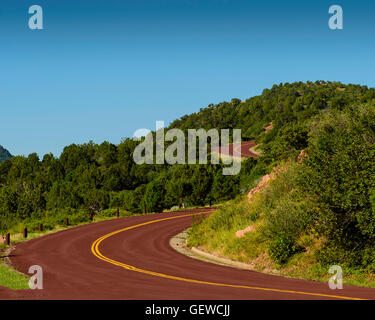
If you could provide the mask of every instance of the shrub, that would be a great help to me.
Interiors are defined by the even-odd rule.
[[[304,249],[297,245],[294,236],[286,233],[280,233],[277,237],[273,239],[269,245],[269,254],[272,259],[276,262],[280,264],[285,264],[291,256],[298,252]]]
[[[165,192],[164,184],[162,180],[154,180],[147,185],[144,197],[144,201],[146,208],[147,212],[160,212],[162,211],[164,206],[163,205],[164,200]]]

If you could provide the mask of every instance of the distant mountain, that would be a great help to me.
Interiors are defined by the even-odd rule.
[[[0,145],[0,162],[2,162],[12,157],[12,156],[9,151],[4,148]]]

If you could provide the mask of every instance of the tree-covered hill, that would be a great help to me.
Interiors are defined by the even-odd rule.
[[[133,152],[138,142],[126,138],[118,145],[107,142],[98,145],[92,142],[80,145],[73,144],[65,147],[59,159],[48,153],[41,160],[36,153],[31,154],[27,157],[15,156],[0,164],[0,230],[6,230],[20,222],[42,220],[58,215],[60,211],[100,212],[109,208],[121,208],[130,212],[159,211],[176,206],[201,206],[206,204],[222,202],[246,192],[279,162],[290,157],[296,157],[301,150],[309,145],[309,121],[332,110],[340,111],[359,104],[372,103],[375,97],[375,90],[359,85],[344,85],[339,82],[313,82],[274,85],[271,89],[265,89],[262,94],[242,102],[237,99],[210,106],[173,122],[168,128],[192,129],[197,128],[241,128],[245,139],[255,138],[257,144],[261,144],[263,156],[258,159],[249,159],[243,162],[240,175],[234,176],[222,176],[222,165],[136,165],[133,160]],[[273,122],[273,129],[266,134],[264,128]]]
[[[4,148],[0,145],[0,162],[2,162],[6,160],[11,158],[12,156],[9,152],[9,151]]]
[[[354,277],[361,284],[374,286],[375,256],[375,90],[361,86],[319,82],[314,84],[296,84],[277,86],[252,99],[263,101],[260,107],[249,113],[249,118],[255,119],[255,114],[265,114],[261,128],[270,120],[275,128],[267,132],[256,129],[257,124],[248,123],[249,130],[259,143],[263,143],[263,156],[258,160],[254,168],[263,165],[269,173],[273,169],[266,186],[250,200],[246,197],[219,210],[202,223],[194,227],[189,240],[192,245],[204,246],[207,251],[214,250],[218,253],[257,264],[259,268],[277,268],[286,275],[326,280],[328,266],[339,265],[344,269],[344,274]],[[236,232],[245,228],[253,230],[241,238],[236,236]],[[265,113],[264,107],[268,98],[273,101]],[[216,110],[207,117],[217,118]],[[199,121],[203,120],[202,115],[193,116]],[[246,125],[238,122],[237,126]]]
[[[179,119],[172,122],[171,127],[184,129],[193,128],[238,128],[243,130],[242,134],[244,138],[249,138],[258,137],[264,132],[264,128],[272,121],[275,127],[275,132],[289,123],[308,119],[326,109],[341,109],[354,102],[362,102],[371,101],[375,96],[375,89],[369,89],[365,86],[355,85],[345,85],[338,82],[330,82],[318,81],[303,83],[303,82],[274,85],[271,89],[264,89],[261,95],[250,98],[245,101],[241,101],[235,98],[228,102],[223,102],[216,105],[210,105],[196,113],[184,116]]]

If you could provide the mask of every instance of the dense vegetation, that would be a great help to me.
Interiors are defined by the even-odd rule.
[[[273,106],[278,106],[279,113],[266,113],[273,115],[262,126],[271,120],[275,128],[267,133],[252,131],[248,131],[256,137],[258,142],[262,141],[264,155],[258,162],[270,168],[277,164],[275,174],[277,178],[269,183],[267,188],[255,196],[250,205],[247,199],[242,199],[223,208],[199,225],[195,225],[191,233],[190,245],[203,245],[241,260],[257,259],[266,251],[273,261],[280,265],[287,265],[291,260],[295,263],[309,256],[308,263],[314,263],[321,266],[339,264],[350,269],[375,271],[375,90],[353,85],[346,86],[335,83],[317,83],[308,85],[299,84],[276,86],[264,95],[274,97]],[[236,231],[248,226],[252,226],[253,230],[240,239],[235,236]],[[297,161],[297,156],[303,148],[307,156],[301,161]]]
[[[107,142],[98,145],[91,142],[81,145],[71,145],[66,147],[59,158],[47,153],[41,160],[35,152],[26,157],[16,155],[0,164],[0,231],[4,232],[10,229],[19,230],[24,226],[28,226],[30,230],[36,229],[39,222],[50,228],[57,224],[62,224],[65,217],[69,217],[72,223],[88,221],[90,213],[101,215],[109,209],[113,212],[118,208],[132,213],[157,212],[175,207],[198,206],[220,202],[235,197],[240,191],[240,180],[245,181],[250,172],[252,161],[244,166],[240,175],[234,176],[222,176],[222,164],[214,165],[136,165],[132,157],[135,146],[139,143],[130,139],[126,139],[117,146]]]
[[[2,162],[6,160],[11,158],[12,156],[9,152],[9,151],[4,148],[0,145],[0,162]]]
[[[236,176],[222,176],[222,165],[135,165],[132,155],[137,142],[127,138],[117,145],[106,142],[100,145],[90,143],[66,146],[59,159],[48,153],[40,160],[36,153],[25,157],[17,156],[0,163],[0,232],[26,221],[31,224],[44,219],[51,219],[56,223],[68,214],[79,219],[88,219],[88,212],[98,213],[117,208],[135,213],[160,211],[174,207],[197,206],[222,202],[246,193],[276,166],[280,173],[267,190],[259,195],[251,206],[245,201],[226,206],[201,224],[194,226],[191,238],[192,243],[198,245],[216,241],[215,245],[240,252],[243,259],[254,258],[264,249],[275,262],[285,264],[294,256],[308,250],[312,244],[320,244],[312,251],[320,264],[342,263],[363,268],[375,267],[375,190],[374,160],[375,152],[375,90],[365,86],[318,81],[313,82],[274,85],[271,89],[265,89],[262,94],[244,101],[236,99],[207,107],[173,122],[169,128],[191,129],[240,128],[245,140],[255,139],[263,154],[259,159],[248,159],[242,163],[241,173]],[[260,225],[256,233],[250,233],[243,238],[236,238],[233,232],[250,224]],[[300,164],[296,159],[303,148],[309,156]],[[266,132],[265,128],[271,124],[273,128]],[[221,237],[226,232],[230,238]]]

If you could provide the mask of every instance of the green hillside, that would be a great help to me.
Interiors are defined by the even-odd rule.
[[[0,145],[0,162],[2,162],[6,160],[11,158],[12,156],[9,152],[9,151],[4,148]]]
[[[340,265],[350,283],[375,286],[375,149],[375,90],[357,86],[328,83],[306,85],[296,84],[275,87],[262,95],[272,97],[273,102],[268,110],[272,116],[262,123],[262,127],[269,121],[273,122],[275,128],[266,133],[249,124],[249,134],[254,136],[258,142],[263,142],[264,156],[258,160],[257,167],[261,162],[271,174],[270,179],[252,198],[242,197],[222,208],[203,222],[194,226],[189,237],[189,245],[202,246],[206,249],[234,259],[253,263],[259,270],[277,270],[281,274],[318,280],[327,279],[329,266]],[[264,110],[264,99],[261,107],[248,115],[254,119],[257,113],[262,114]],[[250,231],[239,237],[236,233],[246,228]],[[297,158],[303,149],[304,157]],[[214,110],[210,116],[215,117]]]
[[[303,252],[313,250],[319,263],[348,263],[351,267],[370,268],[374,265],[375,209],[374,149],[375,145],[375,90],[365,86],[318,81],[304,83],[280,84],[264,90],[261,95],[242,101],[236,99],[207,107],[172,122],[169,128],[189,129],[194,128],[241,128],[245,139],[255,139],[262,153],[261,158],[244,160],[239,176],[222,176],[222,165],[136,165],[133,160],[133,152],[138,142],[125,138],[118,146],[108,142],[98,145],[91,142],[81,145],[72,145],[65,147],[59,159],[50,154],[40,159],[36,153],[27,157],[16,156],[0,164],[0,231],[12,230],[17,231],[24,225],[33,231],[41,221],[47,229],[62,223],[67,215],[73,224],[88,220],[90,211],[98,215],[110,213],[119,208],[131,213],[156,212],[182,206],[200,206],[224,202],[239,196],[235,203],[220,210],[205,222],[194,227],[190,240],[192,244],[221,248],[223,255],[232,252],[236,258],[248,260],[261,253],[252,251],[254,245],[268,254],[273,263],[284,265]],[[242,197],[276,166],[282,172],[268,190],[251,206]],[[259,223],[259,232],[239,239],[233,237],[236,230]],[[300,165],[296,159],[303,149],[309,156]],[[307,243],[320,244],[320,248],[312,249]],[[266,131],[271,122],[273,129]]]

